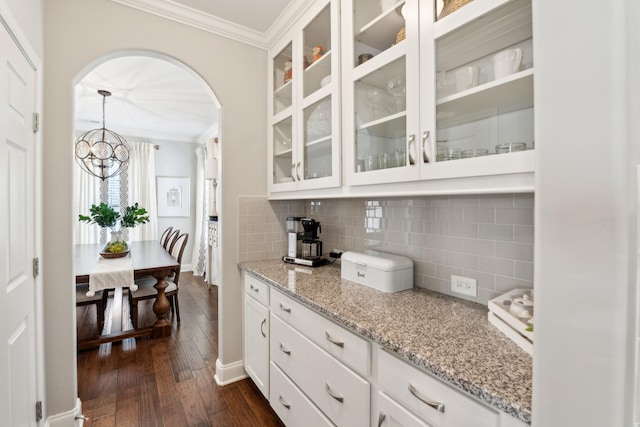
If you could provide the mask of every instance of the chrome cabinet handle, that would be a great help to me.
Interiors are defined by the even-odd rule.
[[[290,409],[291,405],[285,402],[282,396],[280,394],[279,396],[279,401],[286,409]]]
[[[298,181],[300,181],[303,179],[300,176],[300,172],[301,162],[298,162],[296,168],[296,174]]]
[[[381,427],[384,422],[386,418],[386,414],[385,414],[382,412],[380,412],[379,417],[378,423],[378,427]]]
[[[425,397],[419,392],[416,389],[410,382],[408,388],[412,395],[422,402],[435,409],[443,413],[445,412],[445,406],[444,404],[432,401],[429,400]]]
[[[291,355],[291,350],[289,350],[284,347],[282,343],[279,343],[279,347],[282,352],[289,356]]]
[[[423,150],[423,162],[425,163],[429,163],[430,161],[427,151],[427,145],[426,141],[428,140],[430,133],[428,130],[423,132],[422,137],[422,141],[423,147],[422,152]]]
[[[408,139],[408,144],[409,164],[411,165],[415,165],[416,161],[416,157],[414,152],[415,146],[415,135],[411,134]]]
[[[255,287],[252,285],[250,285],[250,289],[255,292],[258,293],[259,293],[259,288]]]
[[[333,398],[339,402],[342,403],[344,402],[344,397],[339,396],[335,394],[328,383],[325,383],[325,388],[327,393]]]
[[[266,318],[261,322],[260,329],[262,336],[266,338],[266,335],[264,331],[263,327],[266,323]]]
[[[292,163],[291,172],[291,176],[294,182],[295,180],[296,182],[295,167],[295,163]]]
[[[326,339],[331,343],[339,347],[344,348],[344,342],[336,341],[333,339],[327,331],[325,331],[326,335]]]
[[[279,305],[280,309],[288,313],[291,313],[291,308],[285,306],[281,303],[279,303]]]

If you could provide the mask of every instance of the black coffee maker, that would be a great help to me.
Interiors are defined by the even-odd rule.
[[[318,234],[321,233],[321,227],[319,222],[309,218],[302,218],[301,223],[303,228],[302,247],[302,258],[307,259],[316,259],[322,257],[322,242],[318,238]]]

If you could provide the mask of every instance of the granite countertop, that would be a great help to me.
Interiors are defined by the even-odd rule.
[[[531,424],[532,370],[532,358],[492,325],[488,322],[486,306],[466,301],[439,293],[418,288],[395,293],[385,293],[342,279],[340,266],[334,265],[312,268],[285,264],[280,259],[240,263],[240,268],[345,327],[360,334],[448,383],[509,414],[526,423]]]

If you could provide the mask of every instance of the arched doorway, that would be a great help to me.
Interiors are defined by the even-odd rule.
[[[75,136],[90,129],[100,127],[103,119],[103,99],[96,91],[104,89],[113,93],[106,101],[104,120],[107,128],[123,136],[132,144],[147,144],[157,148],[153,160],[156,172],[148,178],[154,181],[177,179],[188,181],[189,206],[186,213],[163,215],[155,201],[144,207],[153,214],[154,239],[159,237],[162,230],[170,226],[189,233],[190,237],[182,262],[183,267],[203,275],[210,264],[207,260],[207,213],[210,208],[210,185],[204,182],[204,161],[206,157],[215,157],[220,161],[221,150],[216,146],[222,143],[219,130],[221,106],[209,85],[191,68],[169,56],[149,51],[124,51],[106,55],[91,62],[75,77],[74,128]],[[93,193],[98,193],[101,201],[122,202],[132,190],[118,178],[100,186],[97,178],[89,177],[93,184],[100,187]],[[74,165],[74,199],[81,200],[78,195],[84,193],[79,184],[84,173]],[[87,211],[90,205],[86,201],[75,206],[74,216]],[[89,243],[78,238],[80,227],[87,224],[77,224],[75,243]],[[214,139],[219,140],[219,144],[207,144]],[[129,205],[138,200],[129,200]]]

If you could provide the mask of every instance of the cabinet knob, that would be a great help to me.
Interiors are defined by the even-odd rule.
[[[328,383],[325,383],[325,389],[328,394],[337,401],[341,403],[345,402],[344,401],[344,397],[338,395],[333,391]]]
[[[386,418],[386,414],[385,414],[382,412],[380,412],[378,422],[378,427],[381,427],[383,424]]]
[[[429,400],[425,397],[419,392],[417,390],[410,382],[408,388],[412,395],[422,402],[435,409],[443,413],[445,412],[445,405],[441,403],[432,401]]]
[[[281,303],[279,303],[279,305],[280,309],[288,313],[291,313],[291,308],[285,306]]]
[[[422,137],[422,141],[423,149],[422,147],[423,155],[423,161],[424,163],[428,163],[430,162],[428,153],[427,140],[428,140],[430,135],[430,131],[427,130],[423,132]]]
[[[261,333],[264,338],[266,338],[266,335],[264,331],[264,326],[266,323],[266,318],[261,322],[260,329]]]
[[[291,350],[285,348],[282,343],[279,343],[279,349],[284,353],[289,356],[291,355]]]
[[[282,406],[283,406],[287,409],[290,409],[291,407],[291,405],[285,401],[281,395],[280,394],[278,399]]]
[[[325,330],[326,335],[326,339],[331,343],[339,347],[344,348],[344,342],[337,341],[332,338],[330,334],[326,331]]]
[[[415,142],[415,134],[410,134],[408,140],[408,145],[409,163],[411,165],[415,165],[416,163]]]

